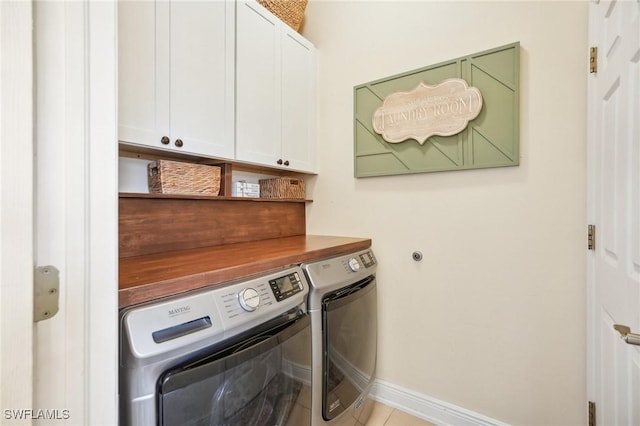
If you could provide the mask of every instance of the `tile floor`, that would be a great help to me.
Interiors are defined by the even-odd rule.
[[[373,408],[370,417],[364,426],[435,426],[434,424],[418,418],[411,415],[378,402],[374,402]]]
[[[348,416],[343,419],[339,426],[437,426],[434,424],[413,416],[405,412],[375,401],[371,399],[367,399],[362,409],[357,412],[358,418],[354,416]],[[304,386],[300,392],[298,400],[290,414],[286,424],[288,426],[296,426],[310,423],[311,417],[309,404],[311,399],[309,386]],[[366,413],[370,413],[367,421],[363,423],[363,418],[366,417]]]

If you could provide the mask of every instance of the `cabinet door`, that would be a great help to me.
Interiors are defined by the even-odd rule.
[[[308,41],[284,24],[281,38],[282,60],[282,87],[281,91],[282,101],[282,156],[284,160],[289,162],[289,167],[295,170],[311,172],[315,171],[316,127],[316,56],[315,47]]]
[[[255,1],[237,2],[236,99],[236,159],[291,170],[313,172],[315,167],[316,75],[315,50],[313,45]]]
[[[171,146],[175,147],[176,140],[181,139],[183,144],[179,151],[233,159],[234,153],[234,29],[234,15],[235,7],[233,1],[172,1],[170,5],[170,106]]]
[[[119,2],[118,7],[118,70],[119,76],[118,137],[122,142],[161,146],[159,133],[163,130],[156,128],[157,102],[157,89],[156,60],[157,55],[156,32],[156,8],[153,2],[136,2]]]
[[[237,9],[236,90],[236,159],[276,167],[278,160],[282,160],[281,153],[280,103],[281,99],[280,80],[281,69],[280,58],[280,21],[257,3],[237,1]]]
[[[119,139],[123,142],[212,157],[234,158],[234,84],[235,10],[234,2],[230,0],[213,2],[181,1],[170,2],[120,1],[119,9]],[[181,148],[175,144],[178,138],[183,142]],[[163,137],[168,138],[168,144],[160,143]]]

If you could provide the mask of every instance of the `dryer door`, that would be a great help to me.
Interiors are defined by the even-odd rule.
[[[309,316],[305,315],[283,325],[247,338],[227,348],[189,364],[166,372],[158,381],[158,413],[159,425],[166,426],[207,425],[286,425],[297,426],[309,424],[309,416],[302,407],[310,407],[310,402],[301,398],[310,399],[310,392],[303,392],[303,388],[311,385]]]
[[[374,378],[375,374],[377,350],[377,294],[375,276],[369,277],[350,286],[324,296],[322,305],[323,329],[323,416],[325,420],[332,420],[353,404],[361,402]]]

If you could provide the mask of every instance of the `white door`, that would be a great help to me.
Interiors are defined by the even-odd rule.
[[[115,425],[117,421],[117,187],[115,2],[0,2],[0,121],[1,135],[0,166],[1,202],[0,221],[2,281],[0,288],[0,320],[1,424],[21,424]],[[51,318],[34,324],[33,314],[34,265],[55,265],[60,271],[59,312]]]
[[[640,425],[640,347],[625,343],[613,325],[620,324],[630,327],[632,332],[640,333],[640,3],[634,0],[593,2],[590,7],[590,45],[598,47],[598,70],[589,78],[589,147],[588,151],[589,193],[588,222],[596,225],[596,245],[588,260],[590,334],[589,345],[589,399],[596,402],[597,425]]]

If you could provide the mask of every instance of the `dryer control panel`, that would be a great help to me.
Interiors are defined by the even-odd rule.
[[[322,296],[327,293],[360,281],[376,274],[378,263],[371,248],[340,256],[325,259],[310,263],[300,265],[310,287],[308,310],[320,309]]]

